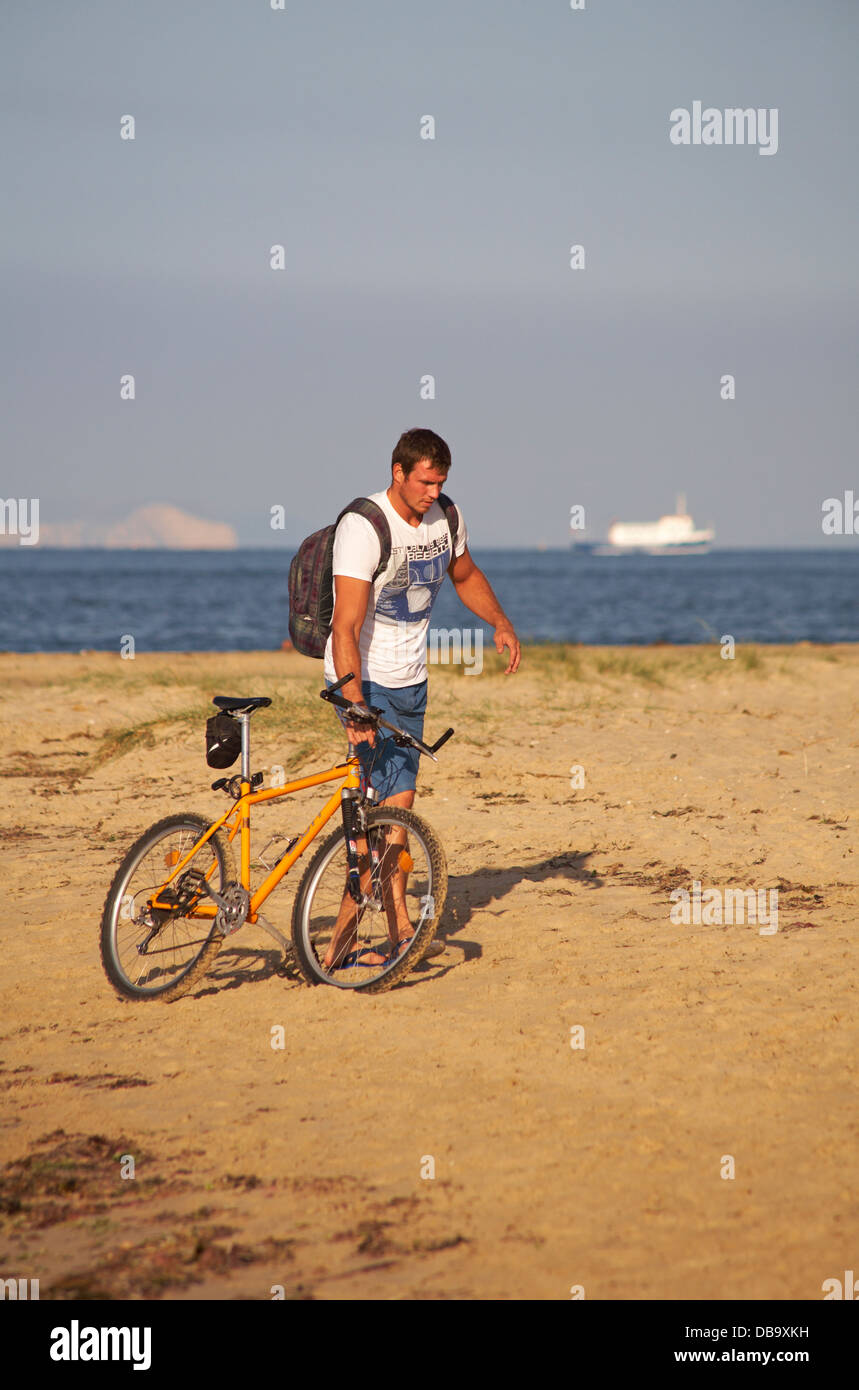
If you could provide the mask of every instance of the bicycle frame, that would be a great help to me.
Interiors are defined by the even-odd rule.
[[[293,848],[283,855],[251,898],[247,921],[255,922],[262,904],[340,807],[342,790],[360,789],[361,783],[359,759],[355,756],[327,771],[287,783],[283,787],[252,791],[247,766],[242,769],[241,795],[219,819],[212,823],[204,834],[174,868],[149,901],[153,908],[167,909],[171,905],[158,903],[159,896],[184,869],[215,832],[234,818],[228,837],[231,843],[239,833],[241,858],[240,885],[250,892],[250,865],[251,861],[250,808],[263,802],[271,801],[314,786],[341,779],[341,785],[332,795]],[[214,918],[218,910],[214,902],[197,903],[188,916]]]
[[[343,791],[362,789],[361,764],[356,753],[326,771],[290,782],[282,787],[253,791],[250,767],[250,719],[254,709],[237,706],[235,717],[242,726],[240,795],[223,815],[211,824],[148,900],[150,908],[170,912],[175,903],[159,901],[160,896],[191,862],[199,850],[222,827],[232,820],[228,833],[230,843],[240,834],[240,886],[250,894],[250,809],[253,805],[287,796],[295,792],[340,779],[342,784],[332,795],[293,848],[287,851],[250,898],[246,921],[257,922],[262,904],[341,806]],[[197,901],[185,916],[214,919],[220,909],[215,901]],[[350,673],[321,695],[347,711],[350,703],[335,693],[354,676]],[[455,731],[449,729],[431,748],[413,739],[414,745],[435,760],[435,753]],[[348,852],[350,875],[358,873],[353,861],[355,853],[354,844],[350,839]],[[403,732],[380,718],[377,724],[400,736]],[[205,876],[207,880],[214,871],[214,863]]]

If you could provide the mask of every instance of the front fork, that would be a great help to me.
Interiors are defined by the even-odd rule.
[[[366,810],[375,800],[375,793],[371,786],[362,790],[358,788],[343,788],[341,792],[341,807],[346,845],[347,867],[347,889],[355,904],[361,904],[363,896],[360,881],[360,873],[357,840],[358,835],[366,837],[370,856],[372,895],[380,901],[380,859],[375,843],[367,833]]]

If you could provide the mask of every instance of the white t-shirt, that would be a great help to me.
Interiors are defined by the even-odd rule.
[[[384,491],[369,496],[386,515],[391,531],[391,553],[389,563],[373,584],[359,641],[363,677],[388,687],[398,688],[419,683],[427,678],[426,643],[431,610],[450,563],[450,531],[440,503],[434,502],[416,528],[399,516]],[[336,530],[333,551],[334,598],[336,603],[336,575],[371,581],[381,557],[380,541],[371,523],[363,516],[351,512],[340,521]],[[324,660],[325,679],[331,683],[337,680],[332,657],[332,637],[329,633]],[[458,521],[456,557],[464,553],[468,537],[461,510],[457,507]]]

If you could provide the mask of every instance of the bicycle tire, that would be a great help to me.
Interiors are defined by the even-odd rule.
[[[365,982],[349,983],[333,978],[324,968],[313,946],[311,920],[314,897],[326,866],[334,862],[336,853],[345,844],[342,824],[324,841],[306,868],[297,890],[292,917],[292,938],[296,956],[303,976],[309,984],[329,984],[366,993],[381,993],[391,988],[419,963],[432,940],[446,901],[448,880],[446,859],[443,848],[434,831],[423,818],[411,811],[396,807],[379,807],[367,812],[367,829],[386,823],[401,825],[423,840],[431,876],[432,912],[427,911],[416,928],[408,946],[381,974]]]
[[[100,942],[102,963],[108,978],[120,997],[138,1001],[157,998],[163,1002],[171,1002],[183,996],[200,977],[206,973],[221,947],[224,937],[211,919],[211,928],[196,951],[192,951],[188,961],[173,978],[157,985],[143,986],[132,979],[123,963],[117,938],[123,902],[133,875],[152,851],[171,834],[185,830],[198,838],[208,829],[210,821],[192,812],[167,817],[152,825],[130,848],[119,866],[106,897],[101,921]],[[225,885],[236,878],[232,847],[225,832],[220,828],[207,843],[214,852],[220,877],[216,891],[222,891]],[[190,922],[190,918],[179,916],[168,920],[164,927],[179,921]],[[135,922],[139,936],[150,929]]]

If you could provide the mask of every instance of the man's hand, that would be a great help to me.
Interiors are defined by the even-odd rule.
[[[350,744],[354,745],[365,742],[374,747],[376,739],[376,731],[371,725],[360,723],[350,723],[347,718],[345,725],[348,739]],[[367,707],[356,705],[357,710]]]
[[[521,653],[520,644],[511,624],[505,620],[498,624],[495,629],[494,640],[496,649],[500,655],[504,648],[508,649],[510,656],[509,663],[504,674],[514,673],[518,669]]]

